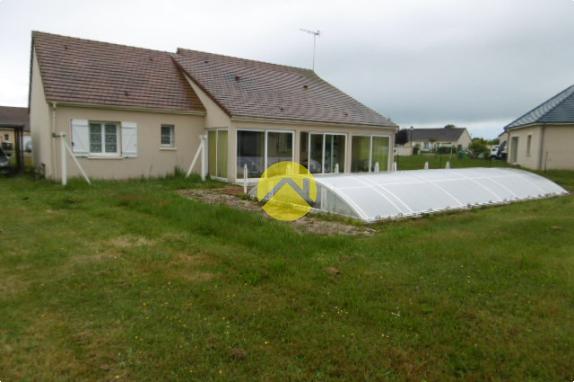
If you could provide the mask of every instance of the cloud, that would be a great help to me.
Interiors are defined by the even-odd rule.
[[[318,39],[317,71],[324,78],[361,101],[404,126],[441,126],[450,122],[469,125],[475,135],[495,136],[502,126],[574,82],[574,22],[574,2],[567,0],[402,0],[302,1],[238,0],[186,1],[182,0],[132,1],[101,0],[97,2],[65,0],[40,1],[6,0],[0,2],[0,45],[4,53],[0,65],[0,104],[25,105],[27,101],[30,30],[37,30],[172,51],[179,46],[292,65],[310,67],[312,57],[312,37],[299,31],[299,28],[320,29],[323,35]]]

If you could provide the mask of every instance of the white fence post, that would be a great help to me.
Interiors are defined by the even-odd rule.
[[[375,173],[379,173],[380,172],[380,168],[378,160],[376,163],[375,161],[374,171]]]
[[[198,149],[186,174],[186,178],[190,176],[195,166],[197,161],[201,158],[200,169],[201,179],[204,181],[207,173],[207,145],[206,141],[207,139],[205,135],[200,135],[200,143]]]
[[[248,171],[247,164],[244,164],[243,171],[243,180],[244,178],[243,186],[244,194],[247,194],[247,189]]]
[[[450,161],[447,161],[446,164],[445,168],[448,169],[450,169],[451,168]]]
[[[339,174],[339,164],[337,163],[335,164],[335,168],[334,170],[335,174]]]
[[[201,138],[202,149],[201,158],[202,158],[201,165],[201,177],[202,181],[205,181],[208,173],[208,164],[207,135],[202,135]]]
[[[392,167],[392,171],[395,172],[397,171],[397,163],[398,162],[394,161]]]
[[[429,169],[429,163],[427,160],[424,165],[424,169],[427,170]]]

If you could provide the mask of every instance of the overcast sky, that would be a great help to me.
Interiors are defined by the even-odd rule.
[[[310,68],[312,57],[312,36],[301,32],[299,28],[319,29],[317,71],[323,78],[404,127],[442,126],[448,123],[469,127],[474,136],[495,137],[504,125],[548,98],[574,83],[574,0],[367,0],[336,1],[286,0],[282,1],[260,0],[221,1],[217,0],[133,0],[0,0],[0,105],[27,106],[29,60],[31,31],[35,30],[170,51],[182,47]]]

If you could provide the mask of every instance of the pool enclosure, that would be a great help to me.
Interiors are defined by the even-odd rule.
[[[368,222],[417,216],[453,210],[508,203],[516,201],[544,198],[567,194],[566,190],[548,179],[530,172],[516,169],[488,168],[469,168],[467,169],[445,169],[404,171],[381,173],[319,176],[315,178],[317,185],[317,200],[314,207],[317,211],[339,214]]]

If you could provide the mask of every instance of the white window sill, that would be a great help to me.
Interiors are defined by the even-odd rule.
[[[98,155],[90,154],[85,157],[88,159],[96,159],[113,160],[124,159],[124,157],[120,155]]]
[[[176,151],[177,149],[176,147],[166,146],[161,146],[160,149],[160,151]]]

